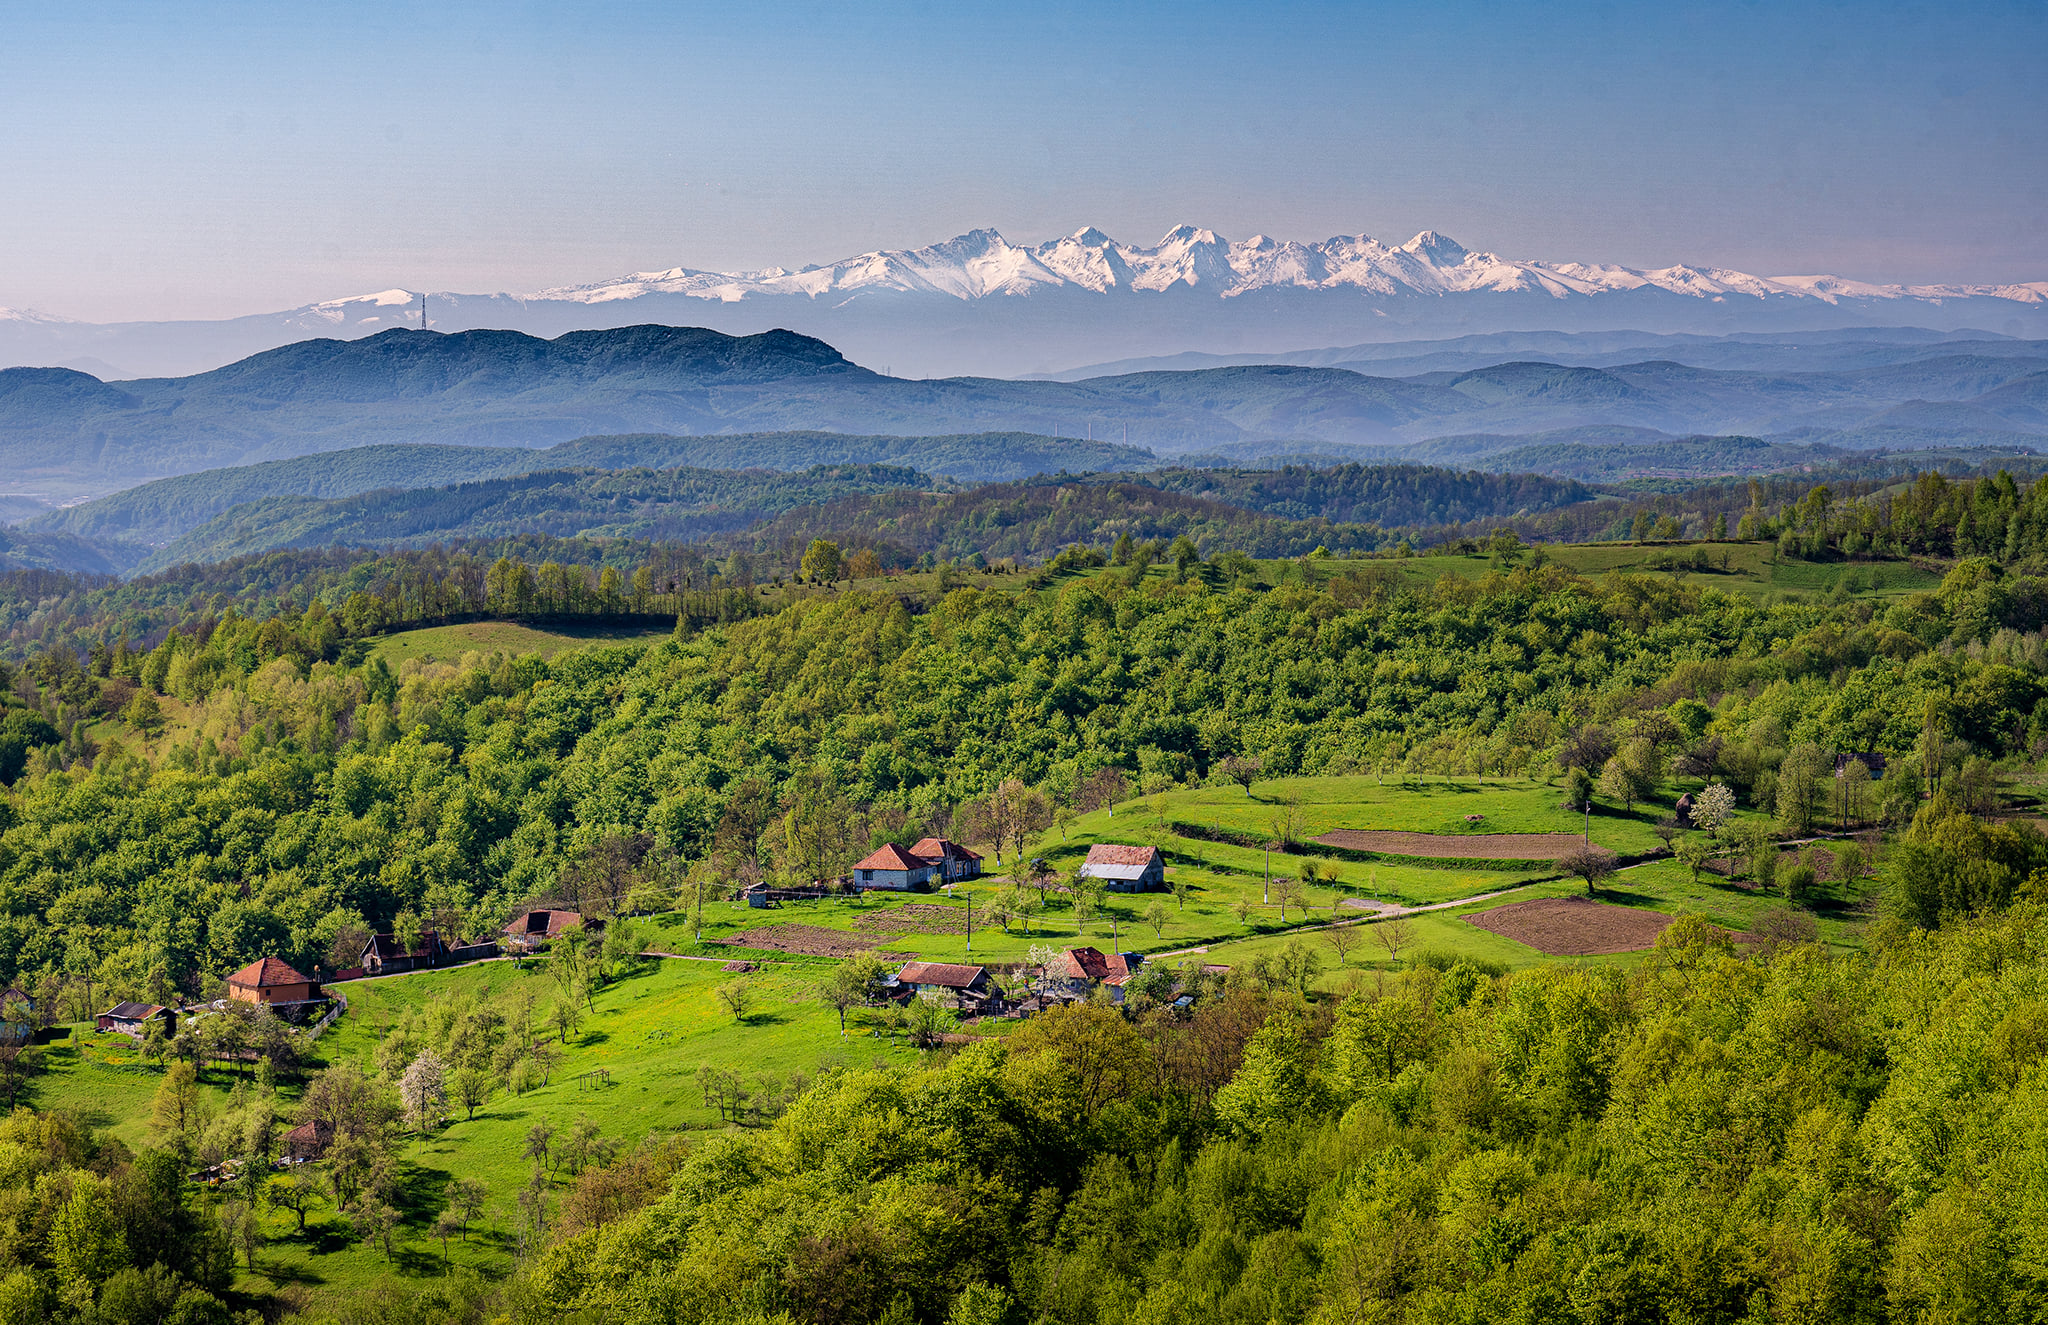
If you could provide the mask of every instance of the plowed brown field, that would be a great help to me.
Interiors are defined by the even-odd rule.
[[[1659,913],[1596,902],[1578,897],[1538,899],[1499,907],[1465,917],[1470,923],[1550,955],[1595,955],[1637,951],[1649,948],[1672,918]]]
[[[1567,833],[1529,834],[1438,834],[1385,830],[1337,830],[1325,833],[1313,840],[1326,846],[1427,858],[1461,859],[1556,860],[1584,840],[1578,835]]]

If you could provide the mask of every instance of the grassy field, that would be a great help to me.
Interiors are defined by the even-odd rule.
[[[1398,958],[1403,964],[1427,955],[1472,959],[1519,970],[1545,964],[1632,965],[1644,959],[1640,953],[1587,956],[1551,956],[1469,923],[1465,918],[1494,907],[1546,897],[1584,896],[1584,884],[1575,880],[1551,880],[1522,886],[1508,896],[1406,917],[1408,935]],[[1758,891],[1707,873],[1695,884],[1685,866],[1665,859],[1622,870],[1604,883],[1596,896],[1601,903],[1641,908],[1675,916],[1696,915],[1738,934],[1748,932],[1764,912],[1786,905],[1782,893]],[[1334,993],[1361,975],[1392,969],[1397,963],[1380,941],[1378,925],[1364,924],[1348,958],[1340,958],[1321,924],[1291,935],[1270,935],[1211,945],[1190,960],[1237,965],[1297,941],[1306,941],[1322,963],[1316,987]],[[1860,949],[1876,881],[1823,883],[1803,905],[1816,921],[1819,939],[1839,953]]]
[[[1098,913],[1078,924],[1069,902],[1056,892],[1027,926],[977,928],[969,942],[958,921],[941,933],[918,909],[952,905],[957,916],[1009,887],[1014,858],[999,863],[985,845],[988,874],[953,893],[791,902],[764,911],[725,901],[706,905],[703,948],[693,947],[694,917],[675,913],[647,918],[650,941],[666,952],[721,953],[721,939],[744,944],[750,930],[792,923],[854,934],[877,948],[934,960],[1006,963],[1023,961],[1031,946],[1047,942],[1151,953],[1274,937],[1356,911],[1339,905],[1351,897],[1414,907],[1454,902],[1556,876],[1554,867],[1502,869],[1477,861],[1447,866],[1292,855],[1186,836],[1172,830],[1176,822],[1272,838],[1275,817],[1294,816],[1296,838],[1308,838],[1332,828],[1381,829],[1445,834],[1581,832],[1586,819],[1559,807],[1559,787],[1527,780],[1426,782],[1405,786],[1368,777],[1286,779],[1255,784],[1251,796],[1237,786],[1164,792],[1077,818],[1037,840],[1026,858],[1044,858],[1059,877],[1072,873],[1093,843],[1156,844],[1167,855],[1169,881],[1189,884],[1186,904],[1164,894],[1107,894]],[[1661,846],[1652,826],[1672,808],[1668,795],[1627,812],[1605,806],[1591,818],[1592,841],[1623,854],[1641,854]],[[1314,860],[1328,880],[1305,888],[1309,908],[1282,910],[1266,879],[1295,876],[1305,858]],[[1146,918],[1155,905],[1165,912],[1158,930]],[[889,917],[912,907],[900,924]]]
[[[161,1068],[142,1057],[137,1043],[124,1034],[97,1034],[88,1022],[73,1027],[73,1040],[54,1044],[43,1050],[43,1073],[33,1081],[33,1103],[38,1109],[67,1111],[138,1152],[151,1142],[149,1123],[151,1103],[161,1078]],[[226,1077],[204,1083],[214,1108],[218,1109],[228,1098],[229,1083]]]
[[[592,644],[623,643],[658,640],[671,633],[665,629],[624,629],[557,627],[543,630],[512,621],[480,621],[393,633],[378,640],[373,649],[395,670],[407,660],[458,662],[466,652],[502,652],[517,656],[531,654],[550,657],[563,651]]]

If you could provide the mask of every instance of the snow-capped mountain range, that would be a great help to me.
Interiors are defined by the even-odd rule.
[[[1015,246],[994,229],[980,229],[922,249],[875,251],[824,266],[727,273],[678,268],[538,292],[525,298],[593,303],[664,293],[728,302],[759,296],[796,295],[814,299],[873,290],[942,295],[961,300],[1023,295],[1064,286],[1096,293],[1168,291],[1180,286],[1228,298],[1276,288],[1433,296],[1478,292],[1545,294],[1559,299],[1649,288],[1702,298],[1793,296],[1833,303],[1845,298],[1935,300],[1988,297],[2033,304],[2048,303],[2048,282],[1989,286],[1881,286],[1829,276],[1761,277],[1724,269],[1687,266],[1642,270],[1614,265],[1517,260],[1471,250],[1431,230],[1395,246],[1361,234],[1305,243],[1259,235],[1235,242],[1193,225],[1180,225],[1150,248],[1120,243],[1092,226],[1035,246]]]
[[[1092,226],[1037,245],[1017,245],[989,228],[925,247],[874,251],[825,265],[728,273],[679,267],[521,294],[429,294],[430,329],[508,328],[539,335],[647,323],[705,326],[739,335],[783,327],[823,338],[860,363],[906,375],[1022,375],[1098,361],[1180,353],[1275,353],[1319,345],[1510,331],[1778,332],[1873,325],[1984,329],[2003,335],[2048,336],[2048,281],[1995,285],[1881,285],[1828,276],[1759,276],[1718,268],[1681,265],[1648,270],[1605,264],[1514,259],[1471,249],[1431,230],[1398,245],[1357,234],[1307,243],[1264,236],[1232,241],[1209,230],[1183,224],[1149,247],[1120,243]],[[261,350],[315,336],[355,337],[421,324],[418,292],[396,289],[217,322],[91,324],[0,308],[0,366],[65,364],[106,377],[174,375],[210,369]]]

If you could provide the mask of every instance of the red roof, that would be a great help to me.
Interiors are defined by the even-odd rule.
[[[958,989],[969,988],[985,976],[985,968],[957,964],[912,962],[905,965],[898,974],[899,981],[906,984],[929,985]]]
[[[1092,947],[1081,947],[1068,950],[1062,954],[1062,973],[1070,978],[1084,978],[1091,981],[1121,980],[1129,974],[1128,964],[1121,954],[1105,954]]]
[[[910,854],[934,863],[945,859],[975,861],[983,859],[977,852],[946,839],[929,837],[919,841],[910,848]]]
[[[855,869],[873,870],[912,871],[927,868],[929,863],[904,852],[901,848],[892,843],[886,843],[879,849],[854,865]]]
[[[312,984],[310,977],[302,974],[278,958],[266,956],[229,976],[229,984],[253,988],[259,988],[297,984]]]
[[[1160,857],[1157,847],[1108,844],[1092,845],[1085,862],[1090,865],[1147,866]]]
[[[565,929],[584,923],[581,914],[571,910],[538,908],[508,922],[501,932],[511,936],[558,937]]]

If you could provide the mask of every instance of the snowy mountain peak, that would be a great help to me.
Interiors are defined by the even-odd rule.
[[[1403,247],[1404,251],[1422,257],[1434,266],[1453,266],[1463,263],[1468,256],[1468,251],[1455,241],[1432,230],[1426,230],[1419,233]]]

